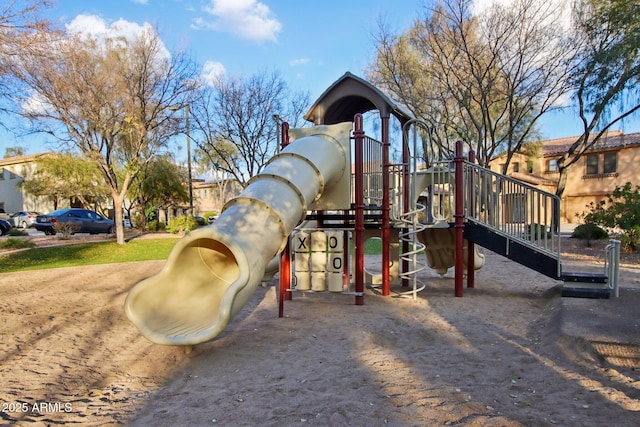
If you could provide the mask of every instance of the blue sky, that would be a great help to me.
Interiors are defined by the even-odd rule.
[[[320,2],[279,0],[116,0],[106,1],[58,0],[52,17],[69,24],[80,14],[97,16],[104,20],[107,27],[115,25],[121,19],[141,25],[146,22],[156,28],[169,50],[188,48],[199,63],[215,64],[218,68],[223,67],[227,75],[249,75],[262,70],[278,69],[292,88],[309,90],[313,101],[332,83],[347,71],[360,75],[372,57],[373,49],[371,34],[375,30],[378,17],[382,16],[395,28],[406,28],[422,7],[422,0],[324,0]]]
[[[365,67],[373,59],[374,47],[371,34],[376,31],[377,21],[381,18],[393,29],[399,31],[408,27],[429,0],[326,0],[313,2],[302,0],[57,0],[47,17],[77,31],[104,31],[135,32],[145,25],[155,27],[168,50],[188,49],[198,63],[203,64],[205,71],[215,73],[223,72],[227,75],[249,76],[260,71],[278,70],[292,89],[309,90],[313,102],[331,84],[347,71],[363,77]],[[577,120],[572,113],[561,113],[545,118],[541,123],[543,138],[555,138],[579,134]],[[38,138],[30,137],[28,143],[0,133],[0,153],[7,146],[17,145],[26,146],[28,154],[52,148],[40,144]],[[640,131],[639,121],[633,120],[622,129],[627,133]],[[483,3],[491,0],[475,0]]]

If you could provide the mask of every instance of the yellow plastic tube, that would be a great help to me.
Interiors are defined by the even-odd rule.
[[[175,345],[190,345],[209,341],[222,332],[231,320],[247,302],[263,278],[267,264],[283,249],[290,233],[305,217],[307,210],[320,203],[331,207],[331,200],[322,202],[322,194],[332,194],[332,187],[343,186],[349,181],[350,167],[349,138],[352,126],[350,122],[335,125],[319,126],[304,131],[305,136],[299,138],[270,160],[263,172],[253,178],[239,196],[228,203],[214,224],[192,231],[177,243],[160,273],[144,280],[133,287],[125,300],[125,310],[128,317],[148,339],[158,344]]]

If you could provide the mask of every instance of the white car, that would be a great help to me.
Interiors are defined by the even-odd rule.
[[[37,217],[41,213],[33,211],[21,211],[13,214],[9,217],[9,221],[13,227],[19,227],[25,229],[29,228],[34,226]]]

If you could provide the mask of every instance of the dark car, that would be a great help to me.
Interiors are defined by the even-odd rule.
[[[4,220],[0,219],[0,235],[6,235],[12,227],[10,223],[6,220]]]
[[[13,214],[9,217],[9,221],[13,227],[19,227],[25,229],[33,226],[36,220],[36,217],[41,213],[33,211],[21,211]]]
[[[72,229],[72,233],[88,233],[92,234],[105,233],[112,234],[115,228],[114,222],[91,210],[76,208],[67,208],[54,211],[44,215],[38,215],[34,226],[36,230],[41,231],[48,235],[55,235],[56,231],[55,224],[60,223],[68,224]]]

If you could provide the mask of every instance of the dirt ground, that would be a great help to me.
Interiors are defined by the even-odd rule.
[[[165,262],[154,261],[0,274],[0,410],[0,424],[39,426],[63,424],[157,426],[194,425],[253,426],[311,425],[326,426],[416,426],[437,425],[502,426],[638,426],[640,419],[640,266],[636,255],[623,255],[620,297],[607,300],[560,298],[560,283],[485,250],[487,264],[476,273],[476,286],[460,298],[453,297],[453,270],[444,279],[427,269],[420,276],[426,287],[416,299],[379,296],[374,289],[367,290],[364,306],[355,306],[352,294],[297,293],[285,305],[285,318],[278,318],[276,286],[261,287],[224,332],[213,341],[188,348],[161,346],[148,342],[126,318],[122,308],[128,291],[135,283],[158,272]],[[601,268],[601,246],[583,247],[566,238],[567,251],[574,245],[580,254],[565,257],[575,268]],[[367,264],[380,262],[371,257]]]

